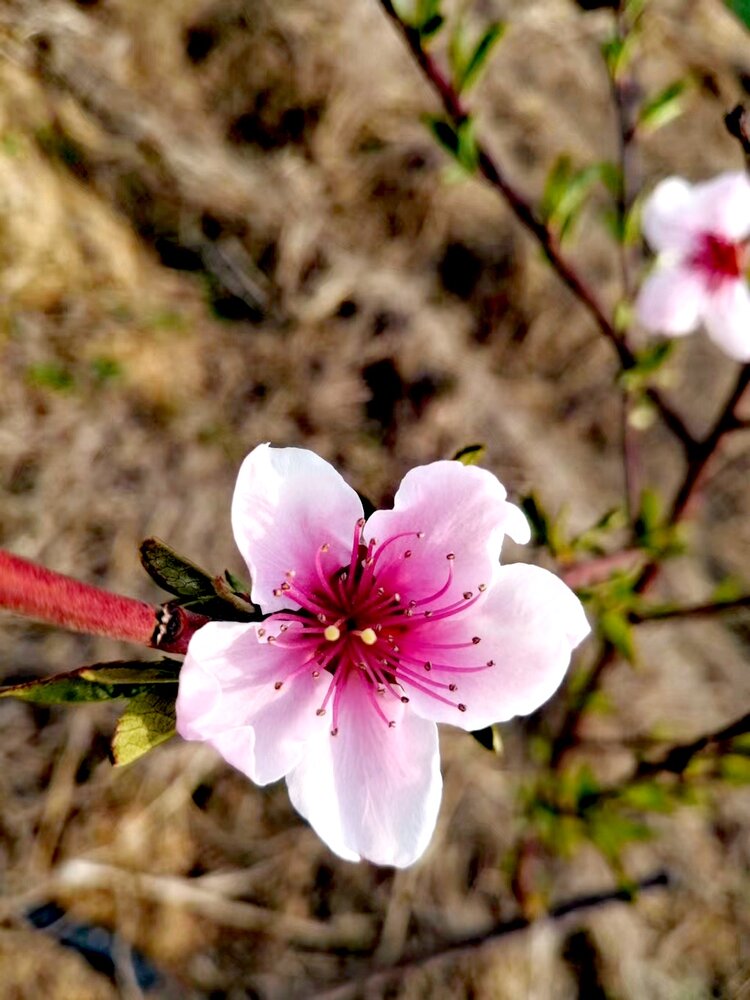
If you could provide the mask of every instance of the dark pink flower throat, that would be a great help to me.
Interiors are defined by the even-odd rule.
[[[731,242],[713,234],[707,233],[702,235],[691,261],[694,267],[703,272],[711,286],[716,286],[728,279],[736,279],[741,276],[747,263],[747,244]]]
[[[289,671],[274,683],[277,690],[307,671],[314,679],[329,680],[316,713],[323,716],[330,710],[332,717],[331,735],[338,733],[344,695],[348,684],[363,682],[372,708],[385,725],[393,729],[392,706],[409,703],[408,690],[417,691],[465,713],[467,707],[460,699],[461,676],[492,668],[494,661],[451,663],[457,652],[480,644],[481,636],[466,637],[466,623],[458,620],[454,636],[435,625],[459,618],[482,598],[486,585],[480,582],[475,591],[464,591],[458,600],[445,596],[453,589],[455,553],[445,552],[445,580],[430,596],[410,597],[407,564],[426,537],[423,531],[396,533],[380,544],[374,539],[363,542],[364,518],[355,524],[350,561],[343,567],[332,555],[329,543],[322,544],[316,551],[313,570],[303,581],[293,568],[274,592],[277,597],[286,594],[300,609],[272,614],[257,631],[260,639],[289,650]]]

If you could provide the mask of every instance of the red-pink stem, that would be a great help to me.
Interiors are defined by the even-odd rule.
[[[185,653],[190,636],[209,619],[181,608],[165,613],[164,609],[92,586],[53,571],[0,549],[0,607],[20,615],[76,631],[133,642],[174,653]]]

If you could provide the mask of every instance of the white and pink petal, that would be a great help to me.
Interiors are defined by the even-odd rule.
[[[316,557],[322,545],[328,544],[327,569],[336,568],[349,561],[355,525],[363,513],[362,505],[356,493],[330,464],[311,451],[295,448],[273,448],[266,444],[255,448],[245,459],[240,469],[232,502],[232,522],[236,543],[248,566],[252,579],[252,599],[266,612],[299,606],[288,594],[274,595],[290,570],[295,572],[297,580],[309,587],[317,585]]]
[[[708,334],[721,349],[732,358],[742,362],[750,362],[750,289],[744,278],[723,282],[706,300],[703,310],[703,319]]]
[[[206,625],[193,636],[182,668],[176,709],[178,732],[186,739],[205,741],[214,746],[228,762],[260,785],[280,779],[299,762],[309,741],[326,723],[315,714],[324,696],[330,675],[325,673],[316,680],[308,670],[295,671],[304,656],[290,657],[289,651],[258,640],[256,626],[239,623],[213,622]]]
[[[367,859],[377,864],[404,867],[417,861],[428,845],[436,823],[442,790],[436,725],[407,711],[397,699],[385,696],[384,707],[395,724],[391,729],[373,709],[366,681],[356,672],[347,682],[338,734],[320,737],[311,742],[301,763],[286,777],[292,803],[334,852],[349,860]]]
[[[646,329],[672,336],[682,336],[695,330],[699,323],[702,311],[708,294],[705,281],[698,271],[687,265],[661,265],[657,263],[656,269],[644,281],[636,301],[636,312],[639,320]]]
[[[694,185],[690,209],[691,223],[705,233],[709,233],[731,242],[740,241],[750,236],[750,177],[743,171],[725,172],[710,180]]]
[[[467,615],[438,629],[430,636],[425,628],[423,652],[432,663],[429,673],[424,670],[416,686],[404,679],[403,684],[412,710],[426,718],[472,730],[533,712],[548,700],[559,686],[568,668],[573,651],[591,631],[579,598],[557,577],[545,569],[525,564],[513,564],[501,567],[494,587]],[[429,687],[434,682],[456,685],[454,692]],[[452,642],[462,647],[440,652],[435,645]],[[476,646],[471,645],[473,636],[481,640]]]
[[[670,177],[657,184],[650,196],[644,202],[642,216],[642,231],[651,248],[657,252],[688,253],[702,230],[692,211],[695,199],[693,186],[681,177]]]
[[[439,601],[443,606],[460,599],[463,592],[476,592],[479,585],[490,586],[496,572],[505,535],[522,544],[530,540],[530,527],[522,511],[506,499],[506,491],[496,477],[486,470],[454,461],[439,461],[410,470],[404,478],[395,496],[393,509],[376,511],[369,519],[365,528],[365,539],[375,538],[382,548],[378,561],[379,580],[387,589],[417,601],[425,601],[432,595],[440,593]]]

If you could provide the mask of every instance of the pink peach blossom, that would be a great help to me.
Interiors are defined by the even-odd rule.
[[[572,652],[590,630],[579,601],[563,582],[546,570],[528,565],[498,565],[503,536],[528,542],[530,531],[522,511],[507,501],[505,489],[489,471],[443,460],[409,471],[398,490],[392,510],[379,510],[365,520],[360,499],[332,466],[310,451],[261,445],[248,455],[240,470],[231,510],[235,539],[253,577],[252,598],[269,615],[260,623],[211,622],[193,636],[181,674],[177,707],[178,730],[185,739],[208,741],[233,765],[261,785],[286,777],[292,803],[336,853],[347,859],[406,867],[424,852],[434,828],[442,791],[436,722],[447,722],[470,730],[532,712],[551,696],[562,680]]]
[[[654,271],[644,282],[636,303],[638,317],[647,329],[675,337],[687,334],[703,323],[709,335],[724,352],[741,361],[750,361],[750,292],[744,273],[748,260],[747,246],[750,235],[750,179],[745,173],[729,172],[708,181],[692,185],[678,177],[668,178],[659,184],[645,203],[643,213],[643,232],[658,255]]]

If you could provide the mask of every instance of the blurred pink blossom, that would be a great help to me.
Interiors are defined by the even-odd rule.
[[[406,867],[425,851],[436,822],[442,788],[436,722],[447,722],[469,730],[532,712],[551,696],[564,676],[572,651],[590,631],[580,602],[564,583],[547,570],[528,565],[498,565],[503,536],[528,542],[530,530],[521,510],[507,501],[505,489],[489,471],[445,460],[411,470],[401,483],[392,510],[377,511],[365,522],[361,500],[332,466],[310,451],[261,445],[251,452],[241,467],[231,508],[235,539],[253,577],[252,599],[270,615],[261,623],[211,622],[193,636],[181,674],[177,710],[178,730],[184,738],[209,742],[233,765],[261,785],[286,777],[292,803],[336,853],[347,859]]]
[[[658,255],[654,271],[644,282],[636,303],[638,317],[647,329],[671,336],[681,336],[691,332],[702,322],[711,337],[724,352],[741,361],[750,361],[750,292],[744,273],[748,263],[748,239],[750,235],[750,178],[744,173],[729,171],[709,181],[692,185],[676,176],[659,183],[645,203],[643,213],[643,232]]]

